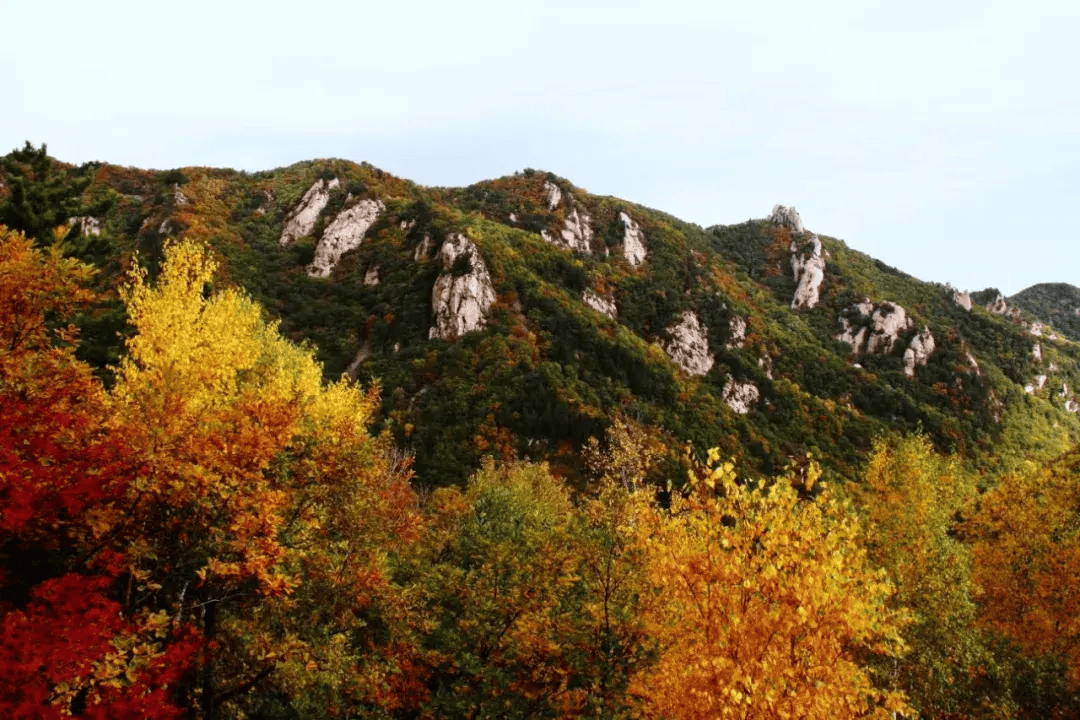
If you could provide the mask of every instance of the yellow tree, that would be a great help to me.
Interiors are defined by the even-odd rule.
[[[888,717],[889,712],[907,710],[902,694],[875,687],[865,665],[871,655],[895,656],[901,652],[902,615],[887,606],[893,589],[882,573],[871,568],[861,543],[862,528],[851,510],[824,489],[805,500],[786,478],[756,489],[736,481],[732,463],[720,463],[717,451],[710,451],[711,471],[700,479],[692,478],[689,495],[672,499],[670,512],[656,512],[649,545],[652,579],[666,600],[653,620],[665,647],[657,666],[637,676],[631,690],[643,699],[649,715],[672,718],[822,718]],[[801,484],[803,494],[812,492],[820,470],[813,464]]]
[[[133,269],[121,293],[136,333],[129,341],[112,394],[116,425],[129,436],[140,467],[129,497],[133,522],[142,530],[128,547],[133,603],[156,604],[176,619],[197,618],[207,641],[200,678],[187,687],[187,701],[208,717],[241,713],[257,688],[270,687],[294,707],[304,688],[318,688],[326,702],[387,702],[394,672],[365,667],[371,650],[363,616],[392,594],[386,570],[386,552],[417,535],[417,519],[406,464],[394,462],[389,444],[370,437],[366,428],[377,401],[377,387],[366,393],[345,380],[325,386],[311,352],[283,340],[255,303],[234,288],[209,292],[217,266],[207,251],[192,241],[167,245],[161,274],[152,285],[143,269]]]
[[[927,438],[920,436],[876,440],[858,496],[862,511],[868,520],[867,547],[873,564],[886,570],[898,590],[893,603],[911,610],[912,622],[903,633],[910,650],[902,660],[888,662],[888,671],[895,676],[921,715],[934,718],[963,717],[986,710],[978,686],[993,663],[982,633],[977,630],[969,548],[955,537],[957,517],[975,495],[975,481],[956,459],[936,454]]]

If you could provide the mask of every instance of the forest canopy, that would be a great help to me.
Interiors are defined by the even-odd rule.
[[[826,483],[816,459],[800,459],[770,477],[742,477],[719,450],[702,464],[636,421],[622,417],[588,445],[588,483],[569,485],[550,465],[492,454],[462,487],[424,488],[413,483],[410,456],[371,426],[380,406],[378,382],[364,389],[347,377],[328,383],[312,349],[286,340],[258,303],[226,281],[210,247],[191,239],[166,244],[155,277],[134,261],[120,291],[131,330],[109,387],[76,354],[80,335],[70,320],[97,301],[94,267],[16,231],[0,228],[0,713],[12,718],[611,717],[701,718],[1072,717],[1080,710],[1080,630],[1075,579],[1080,572],[1076,450],[1047,465],[1023,464],[989,488],[918,435],[880,437],[857,484]]]

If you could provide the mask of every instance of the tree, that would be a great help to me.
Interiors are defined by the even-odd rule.
[[[1045,659],[1062,667],[1073,697],[1067,701],[1073,713],[1080,704],[1075,691],[1080,689],[1080,588],[1076,580],[1080,573],[1080,486],[1077,482],[1080,454],[1076,449],[1041,467],[1032,464],[1006,477],[980,497],[977,508],[963,529],[973,542],[974,577],[980,609],[980,624],[1013,640],[1029,657]],[[1063,717],[1069,712],[1059,707],[1054,713]]]
[[[644,699],[650,715],[675,718],[786,718],[888,717],[889,712],[908,711],[902,693],[876,687],[865,665],[873,655],[896,656],[902,652],[903,615],[887,606],[894,589],[882,573],[871,568],[861,544],[861,526],[848,506],[836,500],[827,488],[814,488],[821,471],[813,464],[802,484],[805,500],[787,478],[755,489],[736,481],[732,463],[720,463],[717,450],[710,451],[711,470],[701,478],[693,476],[687,497],[675,496],[669,512],[655,512],[649,546],[652,579],[665,600],[653,620],[663,648],[658,666],[638,675],[630,690]]]
[[[65,320],[95,298],[84,286],[92,278],[93,268],[62,256],[57,245],[43,252],[22,234],[0,227],[0,572],[0,716],[58,718],[74,712],[97,718],[173,718],[179,712],[166,688],[186,670],[194,648],[191,633],[154,612],[125,613],[116,598],[124,565],[114,546],[124,527],[123,498],[129,467],[125,438],[108,430],[109,409],[106,394],[87,366],[74,358],[77,333]]]
[[[975,494],[975,482],[956,459],[938,455],[924,435],[876,440],[865,474],[865,483],[859,490],[860,508],[868,520],[867,547],[872,563],[885,570],[897,589],[892,604],[910,610],[913,622],[902,633],[910,651],[902,658],[889,660],[881,670],[895,676],[921,716],[938,718],[965,717],[991,712],[981,692],[996,665],[986,639],[977,626],[970,548],[955,537],[959,516]]]
[[[417,536],[417,517],[406,464],[396,462],[387,441],[370,437],[365,428],[377,403],[377,387],[365,393],[346,379],[325,386],[312,352],[281,339],[275,324],[263,320],[261,307],[233,288],[209,291],[217,266],[207,251],[193,241],[167,244],[161,274],[151,286],[143,269],[134,267],[121,294],[136,332],[128,341],[112,395],[114,428],[128,435],[139,469],[126,497],[140,532],[125,548],[139,605],[166,611],[171,618],[197,618],[203,638],[199,676],[186,679],[184,702],[208,718],[246,713],[270,703],[297,712],[308,696],[324,699],[323,710],[336,702],[389,704],[388,689],[401,668],[386,664],[379,641],[365,627],[382,602],[393,604],[385,553]]]
[[[68,224],[71,218],[102,214],[112,205],[111,195],[90,205],[84,203],[82,195],[92,182],[92,176],[76,177],[69,172],[60,169],[47,154],[47,147],[44,143],[37,149],[28,140],[22,149],[16,149],[0,160],[0,167],[6,172],[10,187],[10,195],[0,206],[0,223],[25,234],[41,244],[51,243],[54,228]]]

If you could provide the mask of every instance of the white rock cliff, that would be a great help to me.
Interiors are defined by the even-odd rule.
[[[644,235],[639,225],[625,212],[620,212],[619,217],[624,229],[623,252],[625,259],[634,267],[640,266],[645,261],[647,254]]]
[[[344,253],[361,245],[367,232],[376,221],[385,207],[381,201],[365,199],[338,214],[333,221],[325,230],[316,247],[313,261],[308,268],[308,274],[313,277],[327,277]]]
[[[284,246],[293,242],[299,238],[310,234],[314,228],[319,215],[328,202],[331,191],[339,185],[339,180],[335,178],[329,181],[322,179],[315,182],[304,195],[299,203],[286,217],[284,226],[279,241],[279,245]]]
[[[824,251],[819,237],[815,235],[810,238],[809,245],[805,245],[800,249],[799,244],[794,239],[790,245],[791,263],[795,279],[798,284],[791,305],[791,309],[813,308],[819,301],[820,287],[824,277],[828,253]]]
[[[476,246],[462,234],[456,233],[447,237],[439,252],[442,271],[435,283],[432,293],[432,309],[435,325],[429,330],[429,337],[451,340],[467,333],[481,330],[487,323],[487,312],[496,299],[487,267]],[[460,275],[454,275],[455,264],[459,257],[468,257],[468,271]]]
[[[693,375],[706,375],[715,363],[715,359],[709,351],[706,329],[701,323],[696,313],[686,309],[677,322],[667,329],[669,340],[661,344],[668,356],[687,373]]]
[[[590,290],[585,290],[582,298],[584,303],[598,312],[610,318],[614,319],[617,314],[617,309],[614,301],[610,299],[597,294]]]

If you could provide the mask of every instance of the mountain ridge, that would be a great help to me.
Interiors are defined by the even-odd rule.
[[[191,237],[209,244],[224,261],[219,281],[241,286],[278,319],[289,338],[314,344],[329,377],[379,378],[383,394],[381,426],[414,455],[419,479],[432,485],[462,482],[484,454],[547,460],[570,478],[580,475],[580,448],[622,414],[697,452],[717,445],[746,471],[768,473],[806,453],[827,458],[827,473],[853,479],[877,434],[924,431],[940,449],[960,451],[986,472],[999,472],[1002,448],[1049,454],[1059,438],[1080,432],[1072,391],[1080,382],[1077,347],[1045,329],[1049,320],[1012,299],[980,304],[951,287],[923,282],[824,234],[808,232],[796,213],[707,228],[620,198],[591,195],[562,177],[532,169],[460,188],[424,187],[364,163],[324,158],[257,173],[194,167],[155,172],[98,163],[56,171],[93,179],[82,195],[89,202],[111,196],[113,207],[91,221],[76,218],[81,234],[109,238],[113,248],[101,262],[112,279],[136,251],[153,273],[167,237]]]

